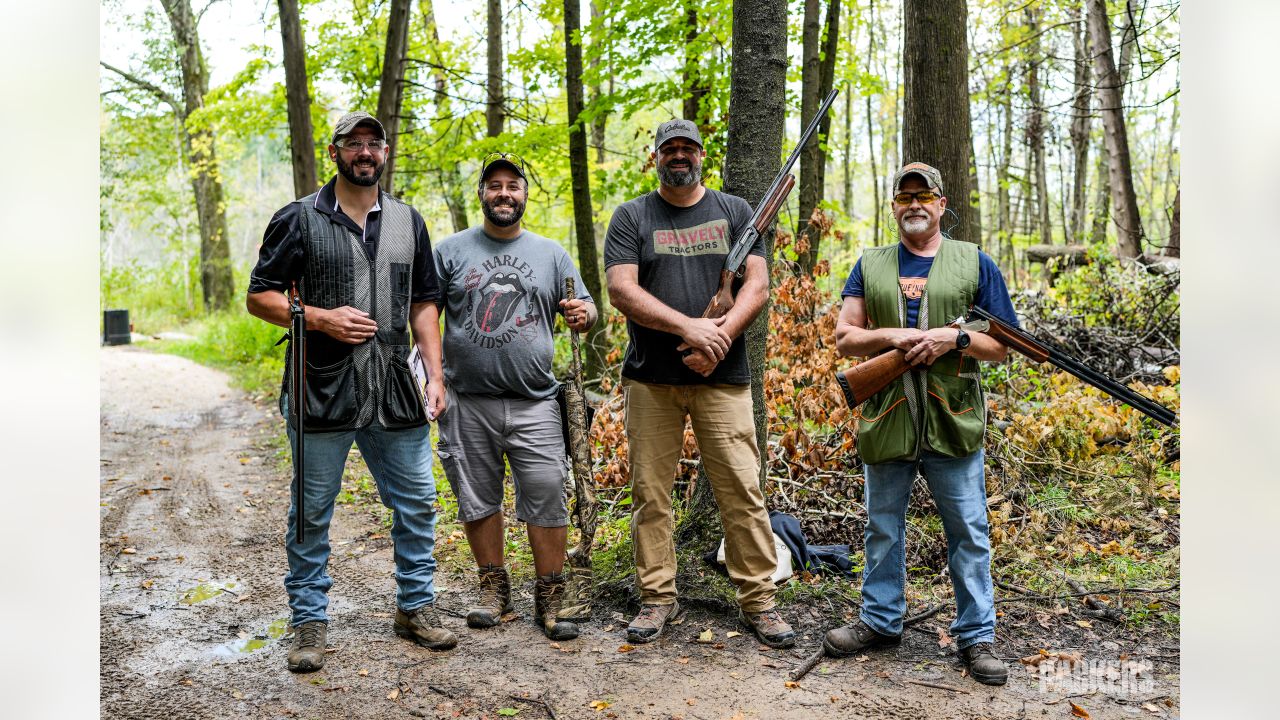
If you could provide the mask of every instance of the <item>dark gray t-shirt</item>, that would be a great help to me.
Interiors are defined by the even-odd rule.
[[[443,355],[445,382],[459,392],[543,399],[554,396],[559,386],[552,373],[554,313],[560,313],[559,300],[564,297],[565,278],[574,277],[579,298],[592,301],[568,253],[555,242],[526,230],[514,240],[499,240],[486,235],[480,227],[473,227],[444,239],[434,247],[435,263],[444,295]]]
[[[655,191],[618,206],[607,230],[604,252],[606,268],[620,264],[637,264],[640,286],[673,309],[692,317],[699,317],[718,288],[720,271],[733,242],[747,227],[753,212],[749,204],[741,198],[707,189],[700,202],[684,209],[668,203]],[[680,336],[648,328],[628,320],[629,341],[622,376],[645,382],[681,385],[717,383],[746,384],[750,382],[744,335],[736,338],[725,359],[705,378],[686,366],[676,348],[682,341]],[[764,239],[760,238],[750,251],[750,255],[765,256]]]

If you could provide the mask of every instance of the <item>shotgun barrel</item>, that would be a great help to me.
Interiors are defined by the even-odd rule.
[[[295,521],[295,543],[300,544],[304,541],[304,462],[305,454],[304,450],[305,436],[304,425],[306,396],[305,373],[306,364],[305,355],[305,311],[295,284],[291,289],[289,300],[291,322],[290,331],[290,362],[292,371],[289,386],[289,409],[295,430],[296,446],[294,457]]]

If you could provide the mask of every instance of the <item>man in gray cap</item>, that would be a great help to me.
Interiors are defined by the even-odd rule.
[[[630,341],[622,371],[632,488],[632,535],[642,609],[626,630],[630,642],[648,642],[658,637],[666,624],[680,613],[675,581],[676,563],[672,534],[672,488],[683,443],[685,416],[689,415],[725,530],[726,559],[743,618],[761,641],[775,648],[793,646],[796,634],[775,609],[776,586],[771,578],[777,566],[775,545],[758,480],[760,456],[755,437],[744,332],[766,303],[768,284],[763,237],[750,251],[732,310],[720,319],[701,318],[701,313],[718,288],[720,270],[735,238],[746,229],[753,211],[745,200],[704,187],[701,182],[705,152],[697,126],[687,120],[673,119],[658,126],[652,155],[659,181],[659,189],[617,207],[605,235],[605,262],[611,302],[626,316]]]
[[[304,459],[304,543],[295,542],[297,497],[291,502],[286,540],[289,570],[285,580],[296,638],[286,663],[293,672],[311,672],[324,666],[327,632],[329,526],[351,443],[358,445],[385,505],[394,510],[392,531],[398,588],[394,632],[431,649],[450,649],[457,643],[453,633],[444,628],[434,604],[435,489],[427,423],[445,409],[437,303],[442,297],[425,224],[417,211],[379,189],[378,182],[390,152],[383,126],[370,114],[352,111],[337,121],[328,152],[339,173],[317,192],[286,205],[269,221],[250,282],[247,301],[248,312],[275,325],[290,326],[289,302],[284,293],[295,287],[306,310],[306,395]],[[425,403],[406,363],[412,344],[417,345],[428,374]],[[297,432],[291,421],[287,430],[295,452]],[[286,394],[282,387],[281,410],[288,418]],[[292,369],[285,367],[285,386]]]
[[[440,417],[437,451],[458,504],[458,514],[478,567],[480,600],[467,614],[467,624],[474,628],[495,627],[512,608],[510,581],[504,562],[504,479],[509,465],[515,492],[516,519],[525,522],[535,565],[534,616],[541,630],[553,641],[577,638],[578,626],[558,617],[562,605],[568,518],[564,495],[567,466],[557,394],[559,384],[552,374],[555,314],[563,314],[570,328],[584,333],[596,322],[596,308],[566,250],[558,244],[521,226],[529,193],[524,160],[509,153],[494,153],[484,159],[477,192],[484,216],[483,224],[442,239],[434,253],[444,293],[444,370],[448,385],[449,411]],[[564,300],[566,278],[574,279],[578,298]]]
[[[995,620],[990,562],[983,446],[986,413],[977,361],[1003,361],[1008,348],[988,335],[948,326],[974,303],[1014,326],[1018,325],[1003,278],[993,260],[972,243],[953,241],[941,234],[940,221],[947,204],[939,171],[918,161],[903,166],[894,177],[892,203],[901,243],[866,250],[856,263],[842,292],[843,304],[836,328],[836,346],[841,356],[868,356],[900,348],[915,368],[866,401],[860,410],[857,447],[865,465],[865,566],[862,577],[862,610],[855,624],[827,632],[823,644],[829,655],[841,657],[901,642],[905,609],[905,515],[917,473],[923,473],[942,520],[948,543],[948,563],[956,601],[956,617],[949,630],[972,677],[983,684],[1004,685],[1008,671],[993,651]]]

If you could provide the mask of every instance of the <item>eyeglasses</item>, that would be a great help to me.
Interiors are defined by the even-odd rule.
[[[483,158],[482,163],[482,174],[491,164],[500,160],[508,162],[514,165],[523,173],[527,173],[528,170],[525,162],[520,156],[513,153],[501,152],[496,151],[490,153]]]
[[[940,196],[936,193],[932,191],[919,191],[915,192],[900,192],[893,197],[893,202],[897,205],[903,207],[911,206],[913,199],[923,205],[929,205],[936,201]]]
[[[367,147],[372,152],[378,152],[384,149],[387,144],[385,140],[379,139],[374,139],[366,141],[362,141],[342,138],[335,142],[335,145],[340,148],[358,153]]]

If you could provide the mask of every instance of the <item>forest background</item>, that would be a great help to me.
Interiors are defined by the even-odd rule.
[[[910,159],[940,166],[953,202],[944,226],[997,258],[1029,327],[1176,410],[1179,397],[1179,10],[1178,3],[950,0],[656,3],[443,2],[218,2],[192,8],[188,0],[103,2],[101,153],[101,303],[129,309],[139,334],[178,332],[193,339],[162,340],[162,348],[230,368],[248,389],[263,396],[275,393],[280,373],[279,331],[243,313],[239,301],[266,221],[274,211],[332,174],[323,152],[334,118],[351,108],[376,111],[396,138],[387,188],[420,209],[435,239],[479,221],[473,188],[480,158],[491,150],[515,151],[534,165],[527,226],[566,245],[591,280],[611,208],[657,184],[647,158],[656,124],[672,116],[692,117],[704,129],[709,187],[746,188],[730,176],[733,99],[762,77],[730,82],[740,17],[763,6],[784,12],[786,83],[781,110],[787,151],[826,87],[842,91],[821,144],[800,159],[800,185],[781,217],[773,260],[774,302],[756,337],[760,427],[769,451],[763,474],[771,505],[801,516],[813,541],[861,542],[861,478],[853,417],[830,379],[840,362],[831,346],[839,289],[861,249],[896,241],[886,193],[893,168]],[[1177,436],[1065,376],[1016,358],[991,370],[988,484],[998,580],[1005,586],[1049,597],[1088,587],[1173,587],[1178,582],[1180,481]],[[617,366],[625,335],[615,313],[593,338],[592,375],[603,403],[593,434],[605,513],[597,572],[621,591],[626,567],[626,456],[616,392]],[[946,602],[945,541],[926,493],[916,493],[911,518],[912,601]],[[1100,599],[1114,621],[1177,630],[1178,593],[1149,596],[1112,592]],[[680,486],[687,540],[710,537],[695,448],[689,440]],[[789,593],[839,593],[853,603],[857,588],[808,574]],[[200,39],[227,34],[227,23],[256,26],[252,43],[213,47]],[[291,58],[280,35],[292,8],[301,40]],[[1010,608],[1016,619],[1043,623],[1046,606]],[[368,482],[355,479],[350,498],[375,505]],[[305,113],[289,113],[305,86]]]

